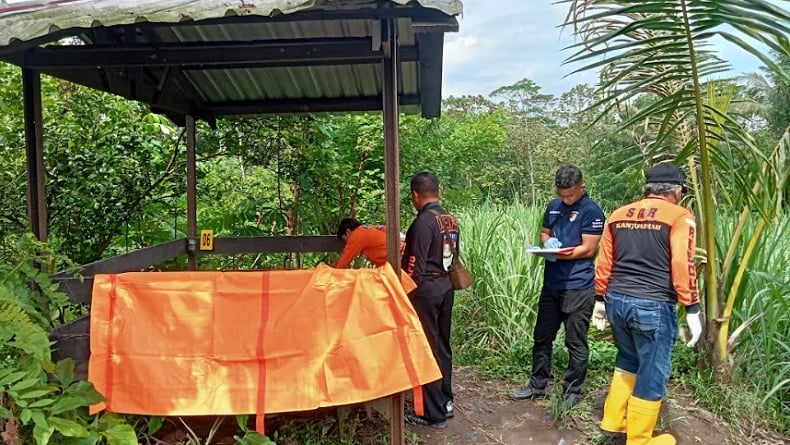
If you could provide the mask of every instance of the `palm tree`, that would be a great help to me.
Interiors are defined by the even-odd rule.
[[[650,148],[654,156],[672,154],[676,162],[688,164],[695,198],[703,258],[703,289],[707,326],[705,346],[719,375],[728,375],[729,323],[734,301],[746,267],[764,227],[776,218],[788,180],[787,154],[790,144],[785,136],[767,150],[758,146],[745,128],[728,113],[735,90],[708,80],[729,70],[729,66],[713,49],[713,39],[722,39],[756,56],[774,72],[786,80],[788,76],[760,47],[767,47],[780,55],[790,54],[789,34],[790,12],[768,1],[758,0],[642,0],[620,1],[594,0],[560,0],[570,8],[564,25],[573,29],[578,42],[570,47],[575,52],[565,62],[582,65],[577,71],[601,69],[598,91],[602,98],[596,105],[604,110],[601,116],[646,95],[655,98],[649,105],[627,116],[617,127],[616,132],[649,122],[654,135]],[[715,235],[716,204],[726,204],[742,211],[735,238],[717,241]],[[752,232],[746,234],[743,221],[756,213],[761,221]],[[748,236],[747,249],[735,249],[741,236]]]

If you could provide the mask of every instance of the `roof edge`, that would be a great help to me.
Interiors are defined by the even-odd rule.
[[[237,6],[232,6],[227,2],[218,2],[214,0],[49,0],[19,1],[8,0],[0,6],[0,47],[23,41],[34,40],[63,29],[126,25],[143,22],[176,23],[214,19],[231,16],[257,16],[270,17],[277,14],[285,15],[311,10],[339,10],[362,5],[353,3],[333,2],[328,5],[320,0],[310,0],[295,2],[291,0],[257,0],[253,2],[239,2]],[[449,16],[462,14],[462,0],[386,0],[397,5],[417,4],[424,8],[437,10]]]

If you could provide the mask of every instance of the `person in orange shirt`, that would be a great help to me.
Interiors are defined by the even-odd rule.
[[[344,218],[340,223],[337,232],[337,237],[343,241],[345,245],[340,258],[334,267],[339,268],[346,268],[356,256],[361,253],[372,263],[377,267],[382,266],[387,262],[386,233],[385,227],[378,225],[374,226],[370,225],[364,225],[354,218]],[[403,235],[401,235],[401,244],[403,244]]]

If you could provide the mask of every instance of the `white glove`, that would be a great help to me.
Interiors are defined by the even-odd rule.
[[[702,332],[702,328],[701,311],[694,314],[686,314],[686,319],[691,335],[691,339],[685,344],[689,347],[695,346],[701,336]]]
[[[596,301],[595,304],[592,316],[592,322],[595,327],[599,330],[603,330],[608,326],[608,322],[605,305],[604,301]]]

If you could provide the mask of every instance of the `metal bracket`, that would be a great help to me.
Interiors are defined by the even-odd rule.
[[[187,238],[187,253],[190,255],[195,255],[197,252],[197,240],[194,238]]]

